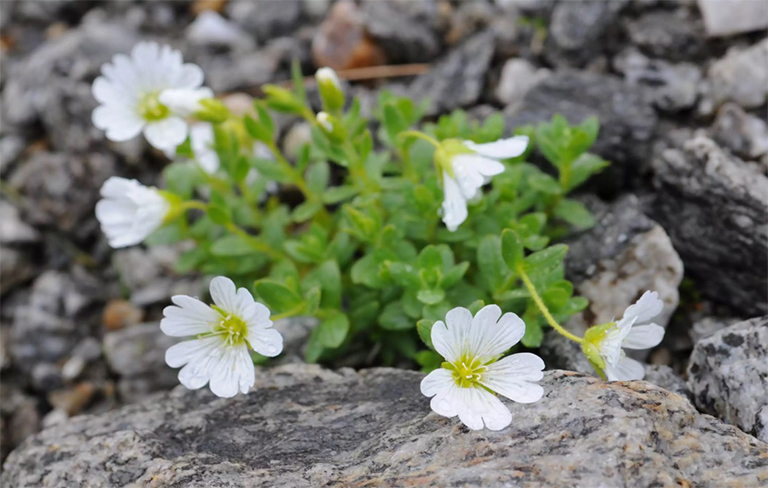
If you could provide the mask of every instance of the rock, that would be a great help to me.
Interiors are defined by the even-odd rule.
[[[611,28],[615,27],[617,18],[622,9],[626,6],[628,2],[620,1],[607,2],[599,1],[587,2],[559,2],[553,10],[549,25],[546,46],[547,57],[555,63],[568,66],[583,66],[594,58],[606,46],[605,39],[609,35]]]
[[[224,46],[246,52],[255,48],[255,42],[235,24],[225,19],[215,11],[205,10],[199,14],[193,22],[186,29],[186,39],[193,44],[208,46]]]
[[[40,237],[38,232],[33,228],[28,225],[20,218],[18,209],[14,206],[5,200],[0,200],[0,227],[3,231],[0,235],[0,244],[6,245],[21,244],[27,244],[39,241]]]
[[[304,363],[304,352],[308,338],[313,328],[317,326],[319,322],[315,317],[293,317],[275,322],[274,328],[279,331],[283,338],[283,351],[273,364]]]
[[[9,382],[5,375],[0,388],[0,396],[3,400],[0,404],[0,417],[2,421],[2,429],[0,429],[0,459],[4,460],[8,453],[28,437],[40,431],[40,418],[35,399],[23,393],[18,386]]]
[[[762,119],[746,113],[737,105],[733,103],[727,103],[720,108],[710,132],[712,139],[731,150],[736,155],[745,159],[754,160],[768,153],[768,124]]]
[[[768,95],[768,38],[746,49],[731,48],[723,58],[713,63],[708,69],[708,80],[710,87],[710,96],[715,107],[730,100],[745,108],[757,108],[766,103]]]
[[[654,105],[664,111],[673,113],[692,108],[695,104],[699,95],[702,72],[696,65],[689,63],[674,64],[658,59],[649,59],[632,47],[618,54],[613,60],[614,68],[623,73],[629,84],[642,84],[648,86],[653,95]]]
[[[307,122],[302,121],[295,124],[288,130],[283,140],[282,146],[284,155],[290,160],[295,160],[301,147],[311,143],[311,125]]]
[[[653,162],[654,182],[657,192],[651,216],[660,223],[669,234],[676,249],[682,258],[688,275],[694,280],[699,291],[714,302],[726,304],[739,314],[758,314],[768,312],[768,284],[765,273],[768,263],[768,179],[736,158],[725,153],[711,140],[704,137],[696,137],[679,148],[666,149]]]
[[[216,93],[240,90],[270,82],[275,76],[280,60],[273,56],[266,48],[235,57],[216,54],[209,57],[196,60],[206,73],[206,84]],[[270,4],[279,2],[266,2]]]
[[[768,28],[768,3],[750,0],[733,0],[726,2],[719,0],[696,0],[703,17],[707,35],[711,37],[720,36],[728,36]]]
[[[689,335],[693,344],[695,345],[700,341],[713,335],[719,331],[739,321],[737,319],[731,318],[705,317],[694,322],[689,331]]]
[[[489,486],[521,485],[542,486],[644,486],[686,484],[693,486],[757,485],[768,476],[768,445],[709,416],[699,414],[686,399],[644,382],[609,383],[572,373],[548,370],[542,382],[546,395],[534,405],[508,403],[515,421],[504,431],[468,431],[455,419],[447,419],[430,412],[429,401],[419,393],[420,373],[389,369],[327,371],[316,366],[292,365],[258,372],[258,392],[228,400],[215,398],[208,390],[181,390],[98,416],[82,416],[33,436],[9,456],[1,479],[6,485],[60,487],[78,485],[240,486],[245,482],[254,486],[288,486],[295,487],[376,485]]]
[[[664,365],[653,365],[646,366],[646,373],[644,380],[671,392],[675,393],[690,400],[692,395],[685,381],[668,366]]]
[[[438,6],[437,2],[430,0],[415,2],[408,0],[395,0],[384,2],[376,0],[365,0],[362,4],[361,9],[362,21],[367,33],[383,51],[388,63],[393,64],[429,62],[439,54],[440,44],[437,33]]]
[[[715,415],[768,443],[768,365],[768,317],[764,316],[737,323],[719,331],[713,335],[698,342],[693,350],[688,369],[688,385],[693,393],[696,406],[705,412]]]
[[[178,343],[180,339],[167,336],[160,330],[159,323],[153,322],[137,325],[105,334],[103,345],[104,356],[111,370],[119,376],[118,389],[122,400],[128,403],[137,401],[152,392],[165,389],[178,385],[177,370],[169,368],[165,362],[165,351],[172,345]]]
[[[362,14],[354,2],[341,0],[337,2],[332,6],[328,15],[317,31],[312,43],[312,53],[315,65],[319,67],[326,66],[339,70],[381,65],[386,64],[386,56],[383,50],[367,33]]]
[[[527,60],[520,58],[518,59],[510,59],[505,62],[495,94],[497,99],[506,105],[511,105],[520,103],[528,92],[540,82],[551,75],[551,71],[545,68],[537,68]]]
[[[31,374],[32,385],[35,390],[43,392],[48,392],[60,388],[63,384],[63,379],[61,371],[54,364],[43,362],[41,362],[34,365]]]
[[[704,29],[699,17],[686,7],[682,7],[671,12],[666,10],[654,10],[644,14],[636,19],[630,20],[627,24],[627,29],[630,40],[646,54],[672,61],[684,61],[697,60],[702,57],[705,52],[706,45],[703,33]]]
[[[226,10],[228,17],[241,26],[245,32],[253,33],[260,42],[265,42],[275,37],[283,36],[291,33],[298,27],[301,19],[301,4],[299,0],[288,0],[257,2],[249,0],[235,0],[228,3]]]
[[[640,203],[635,196],[631,195],[619,200],[610,206],[596,209],[597,225],[568,241],[569,249],[566,259],[566,275],[575,285],[576,294],[588,299],[591,303],[586,310],[570,318],[565,327],[581,337],[589,326],[608,322],[621,317],[625,309],[634,302],[647,290],[657,291],[665,304],[663,312],[653,320],[665,328],[679,302],[678,288],[683,276],[683,265],[664,229],[643,214]],[[578,345],[552,330],[548,330],[542,347],[548,363],[557,367],[594,375],[594,370],[586,360]],[[629,355],[637,359],[645,359],[649,351],[630,351]]]
[[[479,99],[485,86],[485,75],[490,64],[494,49],[493,35],[489,32],[483,32],[473,36],[465,41],[457,48],[433,66],[430,71],[417,77],[410,86],[408,90],[410,95],[417,103],[425,99],[431,100],[426,115],[436,115],[476,103]]]
[[[56,409],[66,412],[68,416],[78,415],[82,410],[92,399],[96,390],[95,386],[88,382],[82,382],[73,387],[51,392],[48,396],[49,401]]]
[[[20,155],[26,146],[24,139],[20,136],[9,134],[0,138],[0,175],[4,175],[10,168]]]
[[[118,299],[114,299],[109,301],[104,309],[102,321],[105,328],[109,330],[116,330],[139,323],[144,319],[144,310],[137,307],[128,300]]]
[[[18,285],[26,282],[32,278],[37,274],[37,269],[30,253],[25,251],[9,247],[0,246],[0,295],[4,294]]]
[[[70,234],[80,240],[85,240],[95,231],[97,223],[93,217],[94,207],[99,198],[99,190],[104,181],[115,173],[115,158],[111,154],[95,153],[83,156],[62,153],[35,152],[35,154],[13,171],[8,183],[27,197],[22,210],[25,221],[37,226],[50,226]],[[71,191],[75,187],[79,191]]]
[[[509,106],[505,111],[506,128],[509,133],[517,126],[551,120],[552,116],[559,113],[566,117],[570,123],[579,123],[589,116],[596,115],[600,122],[599,136],[591,150],[613,163],[608,169],[594,178],[594,184],[606,193],[615,194],[622,188],[633,184],[640,169],[646,164],[658,119],[652,106],[652,97],[645,87],[628,84],[616,77],[582,72],[568,72],[554,74],[541,82],[526,95],[522,103],[515,107]]]

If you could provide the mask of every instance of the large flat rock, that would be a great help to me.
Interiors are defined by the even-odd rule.
[[[546,394],[540,402],[529,405],[508,403],[513,415],[512,426],[500,432],[469,431],[456,420],[440,417],[430,411],[428,400],[419,393],[420,373],[389,369],[327,371],[316,366],[290,365],[259,372],[256,392],[228,400],[218,399],[206,390],[191,392],[180,388],[139,404],[97,416],[82,416],[30,438],[8,457],[2,479],[3,486],[25,487],[118,486],[196,487],[269,486],[298,487],[343,486],[757,486],[768,481],[768,445],[708,415],[699,414],[685,398],[643,382],[607,383],[575,373],[549,370],[542,382]]]

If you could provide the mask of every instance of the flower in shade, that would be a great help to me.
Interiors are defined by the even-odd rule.
[[[490,181],[492,177],[503,172],[505,168],[499,160],[516,157],[524,153],[528,145],[528,136],[516,136],[490,143],[478,144],[471,141],[464,141],[458,144],[453,143],[445,147],[442,168],[442,176],[444,196],[442,207],[442,219],[449,231],[454,232],[468,217],[467,202],[477,198],[480,194],[481,187]]]
[[[435,349],[445,360],[441,367],[428,374],[421,382],[421,392],[432,399],[430,404],[433,411],[445,417],[457,416],[468,428],[476,430],[486,427],[492,430],[501,430],[510,424],[513,415],[496,395],[496,393],[519,403],[530,403],[539,400],[543,394],[543,388],[535,383],[543,377],[544,362],[536,355],[529,353],[517,353],[500,359],[504,352],[517,343],[524,336],[525,323],[515,313],[506,313],[502,317],[500,307],[488,304],[473,317],[469,310],[458,306],[447,313],[445,323],[441,321],[435,323],[430,334]]]
[[[194,337],[174,345],[167,350],[165,358],[168,365],[175,368],[181,367],[178,380],[188,389],[198,389],[208,384],[213,393],[221,397],[232,397],[239,392],[247,393],[255,381],[254,365],[248,349],[252,349],[265,356],[274,357],[282,351],[283,343],[282,336],[273,328],[269,310],[263,305],[255,301],[250,293],[244,288],[237,289],[232,281],[225,277],[216,277],[211,281],[210,290],[214,305],[210,306],[195,298],[183,295],[172,296],[173,305],[166,307],[163,312],[164,316],[160,324],[161,330],[167,335],[175,337]]]
[[[144,186],[135,180],[116,177],[110,177],[103,185],[100,191],[102,198],[97,204],[95,210],[96,216],[100,223],[102,230],[113,248],[119,248],[138,244],[162,225],[171,208],[171,204],[156,188]]]
[[[125,141],[133,138],[143,131],[146,138],[151,145],[162,150],[173,149],[186,139],[188,131],[187,124],[183,118],[198,110],[200,100],[214,96],[210,89],[201,87],[203,80],[203,72],[198,66],[183,62],[181,53],[167,46],[161,46],[153,42],[141,42],[132,49],[130,56],[119,54],[102,67],[102,75],[95,80],[92,87],[93,95],[100,104],[93,112],[92,119],[95,126],[105,131],[108,138],[115,141]]]
[[[582,348],[593,367],[605,378],[611,381],[625,381],[642,379],[646,373],[643,364],[626,356],[624,349],[635,349],[640,350],[652,348],[659,344],[663,338],[665,331],[663,327],[651,322],[663,310],[664,302],[658,298],[658,292],[646,291],[637,302],[627,308],[621,320],[615,323],[610,323],[590,328],[585,335],[585,339]]]

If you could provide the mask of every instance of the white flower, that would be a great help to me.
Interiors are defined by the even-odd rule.
[[[509,425],[512,417],[510,411],[492,391],[519,403],[530,403],[539,400],[543,394],[542,387],[534,383],[543,377],[544,362],[536,355],[529,353],[518,353],[497,361],[501,355],[523,337],[526,324],[514,313],[501,314],[500,308],[495,305],[488,305],[479,311],[473,318],[469,310],[461,307],[454,308],[446,316],[447,327],[441,320],[435,323],[431,332],[431,338],[435,348],[446,360],[442,367],[433,371],[421,381],[421,391],[425,396],[432,397],[431,408],[438,414],[448,417],[458,416],[467,427],[476,430],[486,427],[492,430],[500,430]]]
[[[249,348],[265,356],[274,357],[282,351],[283,343],[282,336],[272,326],[269,310],[262,304],[255,302],[251,294],[244,288],[237,289],[232,281],[225,277],[216,277],[211,281],[210,292],[215,305],[209,306],[195,298],[183,295],[173,296],[172,300],[175,306],[165,307],[160,327],[166,335],[177,337],[195,336],[195,338],[173,345],[167,350],[165,358],[168,365],[175,368],[182,367],[178,374],[180,383],[190,389],[200,389],[208,383],[212,392],[220,397],[231,397],[240,392],[247,393],[255,381],[254,366],[249,352]]]
[[[203,170],[210,175],[214,173],[220,168],[220,161],[217,153],[214,147],[214,133],[212,124],[203,122],[190,125],[190,143],[195,159]]]
[[[663,310],[664,302],[658,298],[658,293],[646,291],[637,302],[626,309],[623,318],[606,331],[602,337],[596,344],[600,355],[605,362],[604,371],[608,381],[625,381],[641,379],[645,376],[645,370],[643,364],[626,356],[622,348],[643,350],[654,347],[660,343],[665,333],[664,327],[649,322]]]
[[[516,136],[490,143],[478,144],[471,141],[464,141],[463,145],[472,152],[462,152],[450,158],[450,168],[443,168],[443,181],[444,201],[442,205],[442,219],[449,231],[454,232],[468,217],[467,202],[472,200],[479,196],[481,187],[490,181],[492,177],[504,172],[504,165],[497,160],[515,157],[523,154],[528,144],[528,136]]]
[[[96,216],[100,223],[102,230],[107,237],[110,245],[114,248],[126,247],[140,243],[153,232],[161,226],[171,207],[170,203],[160,193],[156,188],[143,186],[138,181],[117,177],[110,177],[102,186],[100,192],[103,198],[97,204],[95,210]]]
[[[200,99],[213,96],[209,88],[200,88],[203,81],[203,71],[195,64],[184,64],[180,52],[167,46],[161,46],[153,42],[141,42],[133,48],[130,57],[120,53],[101,68],[103,76],[97,77],[92,86],[93,95],[100,104],[93,112],[92,119],[95,126],[105,131],[108,138],[115,141],[125,141],[133,138],[143,131],[146,138],[151,145],[162,150],[173,149],[187,138],[187,125],[183,118],[193,112]]]
[[[327,67],[323,67],[318,69],[315,75],[316,80],[320,83],[330,83],[338,89],[342,88],[338,77],[336,73],[332,68]]]

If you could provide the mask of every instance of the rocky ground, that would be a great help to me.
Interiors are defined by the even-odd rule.
[[[460,484],[534,482],[576,486],[667,486],[686,482],[695,486],[757,486],[768,481],[768,153],[768,3],[753,1],[734,2],[725,13],[719,0],[560,1],[291,1],[100,2],[60,1],[1,1],[0,128],[0,337],[2,457],[42,428],[7,460],[3,480],[14,486],[117,486],[157,479],[156,486],[208,486],[215,475],[234,486],[239,475],[295,486],[319,486],[332,480],[386,486],[404,483]],[[156,182],[166,159],[141,140],[111,144],[92,126],[90,85],[103,63],[142,38],[171,43],[206,71],[206,83],[219,93],[257,93],[260,83],[288,80],[290,60],[299,59],[307,74],[324,64],[345,69],[376,65],[424,64],[420,75],[355,82],[347,86],[368,108],[381,88],[431,100],[431,117],[461,107],[478,117],[503,112],[509,127],[544,120],[559,112],[575,123],[594,113],[603,126],[594,151],[613,163],[581,195],[598,217],[597,227],[569,238],[568,274],[592,306],[567,325],[574,329],[616,316],[645,289],[657,289],[667,305],[661,323],[669,330],[662,345],[646,354],[648,381],[676,394],[642,383],[607,385],[590,378],[553,371],[545,378],[546,399],[534,409],[511,405],[516,419],[510,431],[467,435],[455,422],[431,416],[417,390],[418,374],[385,370],[327,372],[294,364],[265,374],[266,393],[226,402],[200,392],[153,396],[178,384],[162,357],[169,342],[156,325],[171,294],[200,294],[206,285],[200,277],[175,275],[171,269],[181,248],[164,246],[111,251],[92,213],[102,182],[111,175],[133,176],[148,184]],[[543,351],[549,368],[591,371],[558,335],[548,336]],[[288,338],[284,362],[296,362],[311,322],[297,320],[277,325]],[[289,153],[304,137],[301,127],[281,120],[282,142]],[[255,448],[270,443],[270,459]],[[716,415],[742,432],[704,414]]]

